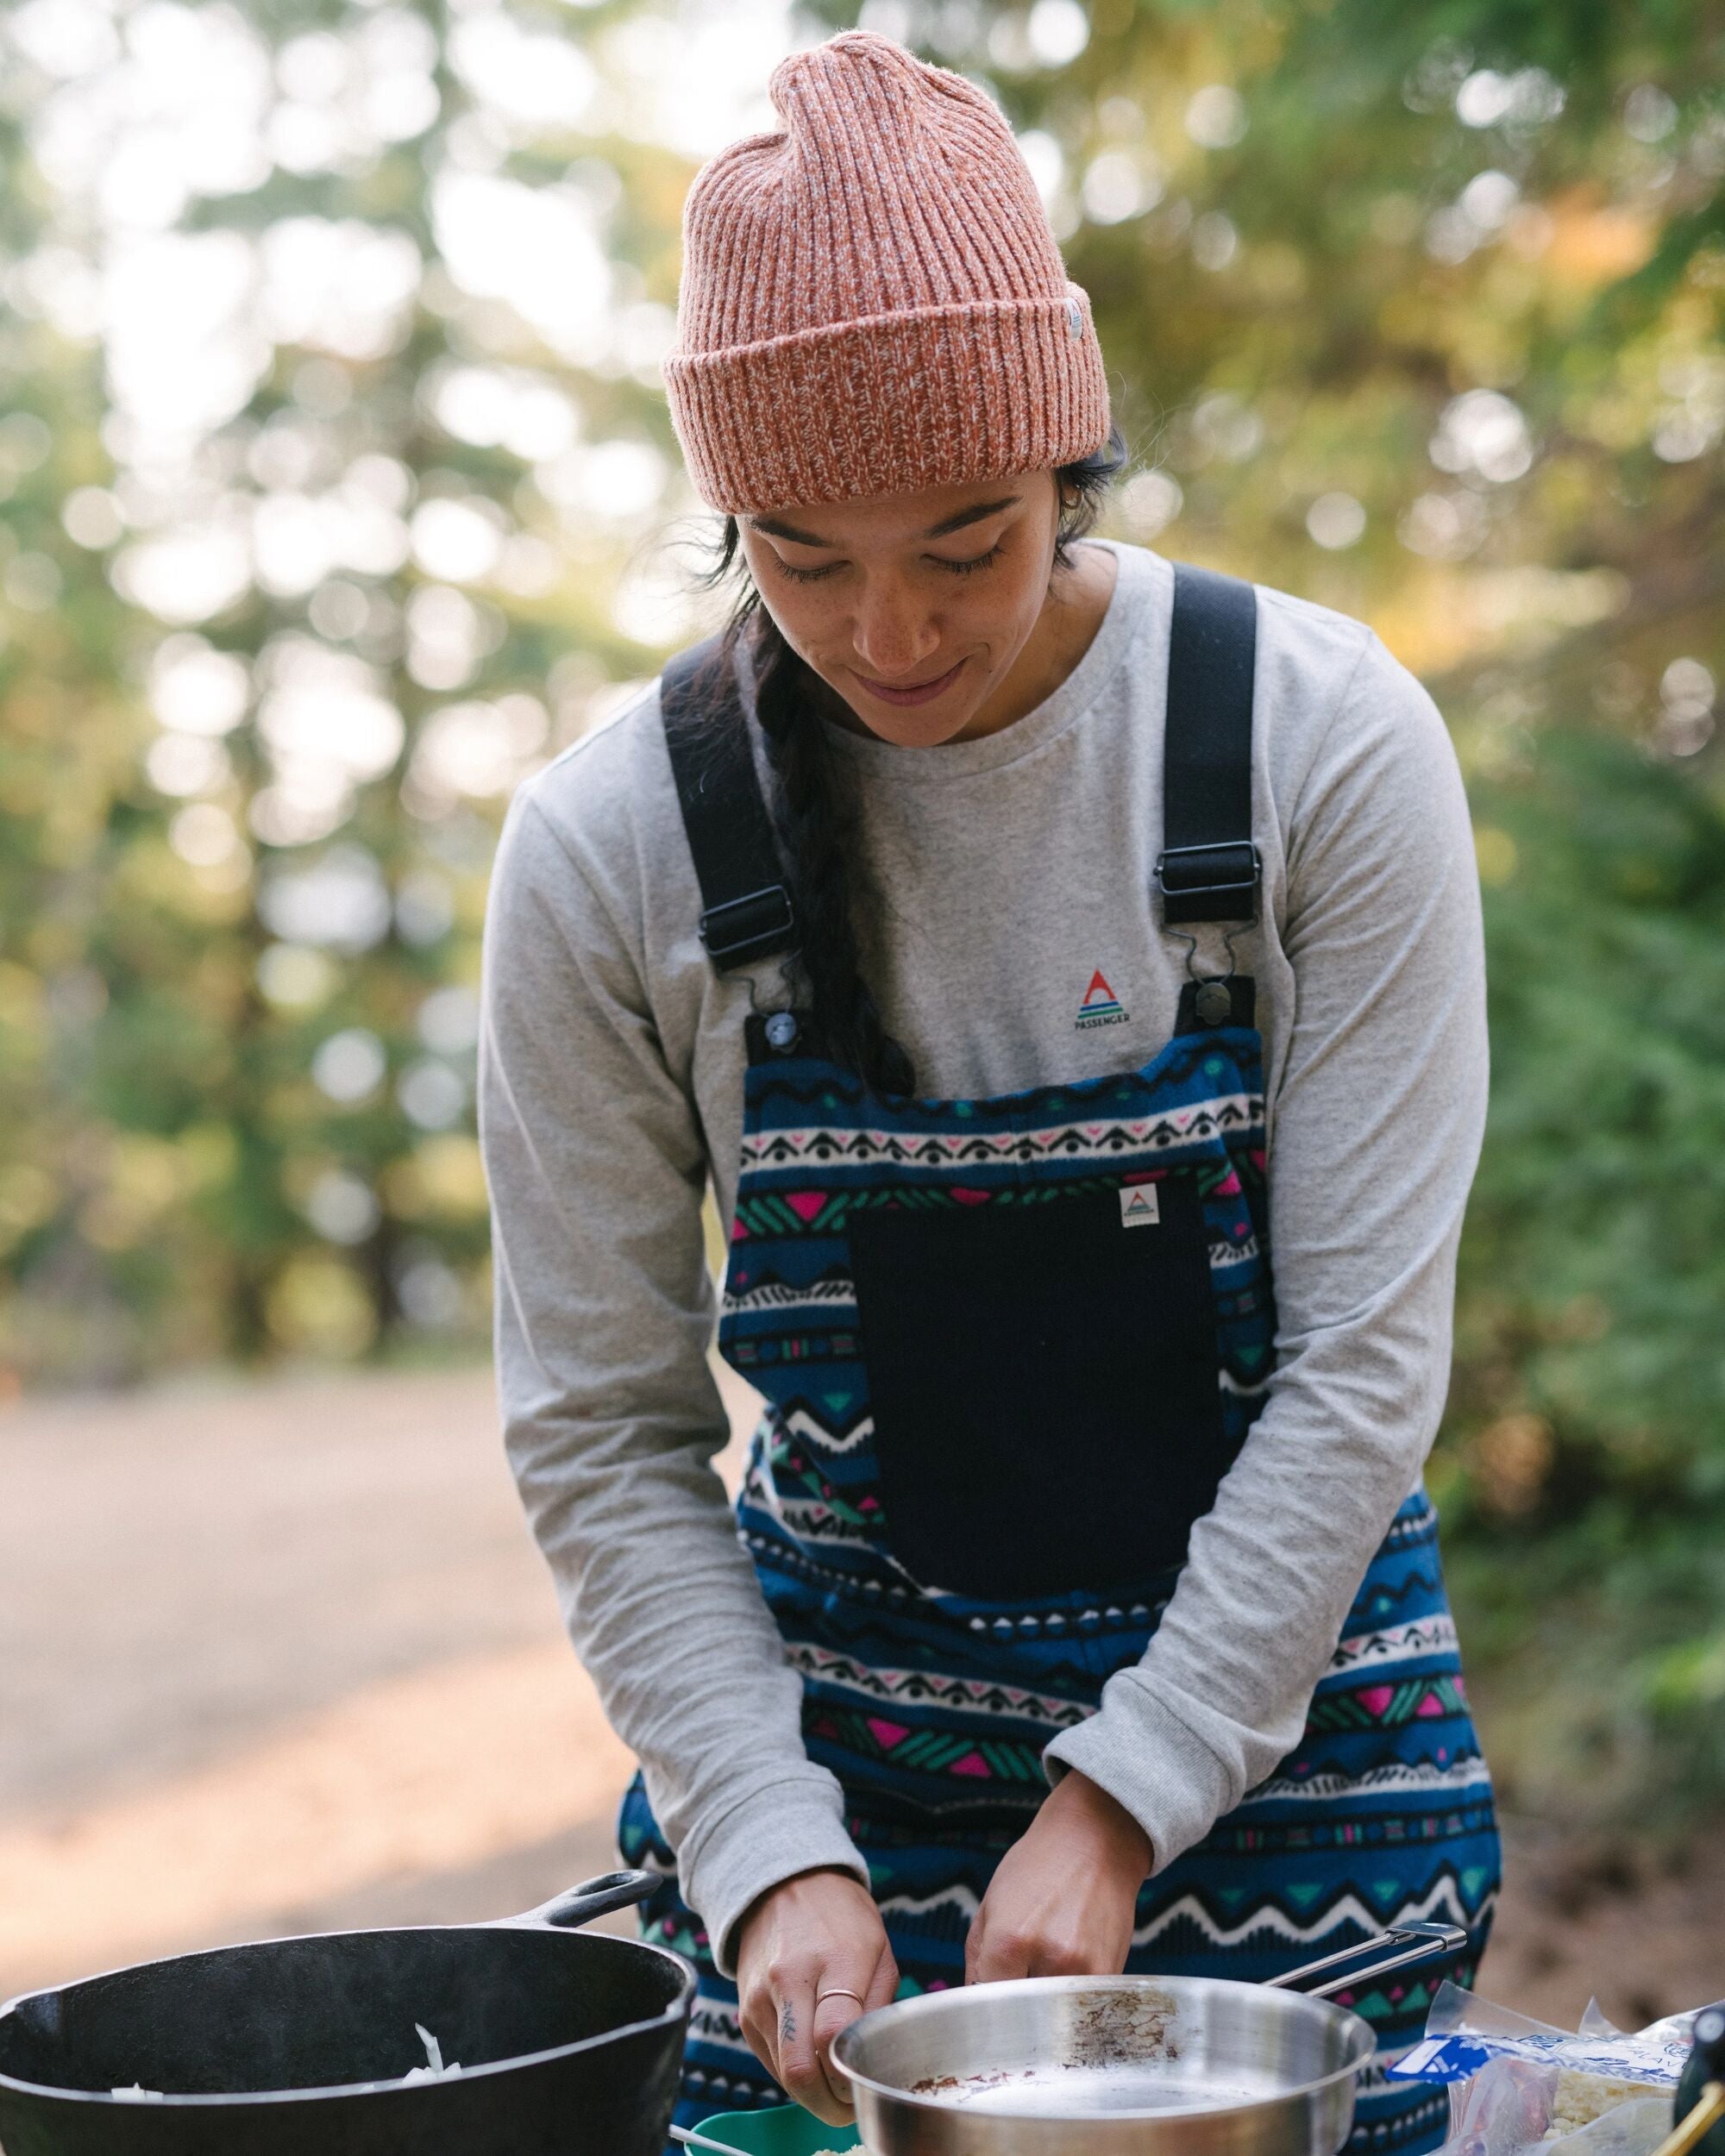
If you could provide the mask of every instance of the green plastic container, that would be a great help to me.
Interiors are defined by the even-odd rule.
[[[861,2144],[856,2128],[828,2126],[800,2108],[792,2106],[762,2111],[718,2113],[701,2122],[696,2130],[709,2139],[736,2152],[737,2156],[818,2156],[818,2152],[856,2150]],[[687,2156],[705,2156],[703,2152],[690,2151]]]

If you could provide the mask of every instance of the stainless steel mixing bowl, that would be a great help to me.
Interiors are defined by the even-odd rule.
[[[1030,1978],[929,1994],[880,2009],[850,2023],[834,2041],[831,2059],[851,2084],[863,2140],[874,2156],[1337,2156],[1352,2127],[1357,2077],[1376,2049],[1368,2023],[1322,1996],[1465,1947],[1467,1934],[1453,1926],[1407,1925],[1268,1984],[1155,1977]]]

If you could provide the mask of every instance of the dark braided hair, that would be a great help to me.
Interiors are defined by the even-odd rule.
[[[831,691],[786,642],[749,573],[736,516],[726,515],[712,566],[695,580],[702,588],[712,588],[735,571],[743,586],[722,630],[715,670],[722,675],[734,661],[737,640],[749,635],[757,711],[780,799],[774,804],[796,914],[799,1000],[807,1006],[825,1050],[879,1094],[905,1096],[915,1091],[916,1075],[911,1057],[888,1031],[862,975],[856,925],[860,908],[872,902],[855,841],[856,805],[845,772],[833,752],[822,706],[831,707]],[[1127,460],[1126,439],[1115,427],[1104,445],[1090,455],[1057,468],[1061,507],[1052,553],[1056,568],[1070,568],[1074,544],[1095,526],[1108,487]]]

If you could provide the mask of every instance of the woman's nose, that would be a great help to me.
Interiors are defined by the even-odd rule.
[[[918,608],[900,601],[865,607],[858,611],[852,638],[864,671],[888,683],[913,673],[917,667],[939,649],[941,633],[937,624]]]

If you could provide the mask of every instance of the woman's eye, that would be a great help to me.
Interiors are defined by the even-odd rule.
[[[997,541],[994,547],[980,556],[961,561],[950,560],[944,557],[931,557],[940,567],[956,574],[967,574],[988,568],[998,559],[1003,550],[1003,542]],[[822,580],[831,575],[840,564],[830,564],[813,569],[795,567],[780,557],[775,557],[779,572],[788,580],[806,583]]]
[[[937,556],[942,567],[956,573],[966,574],[988,567],[999,556],[1002,551],[1002,542],[997,541],[994,546],[982,555],[963,561],[954,561]]]

